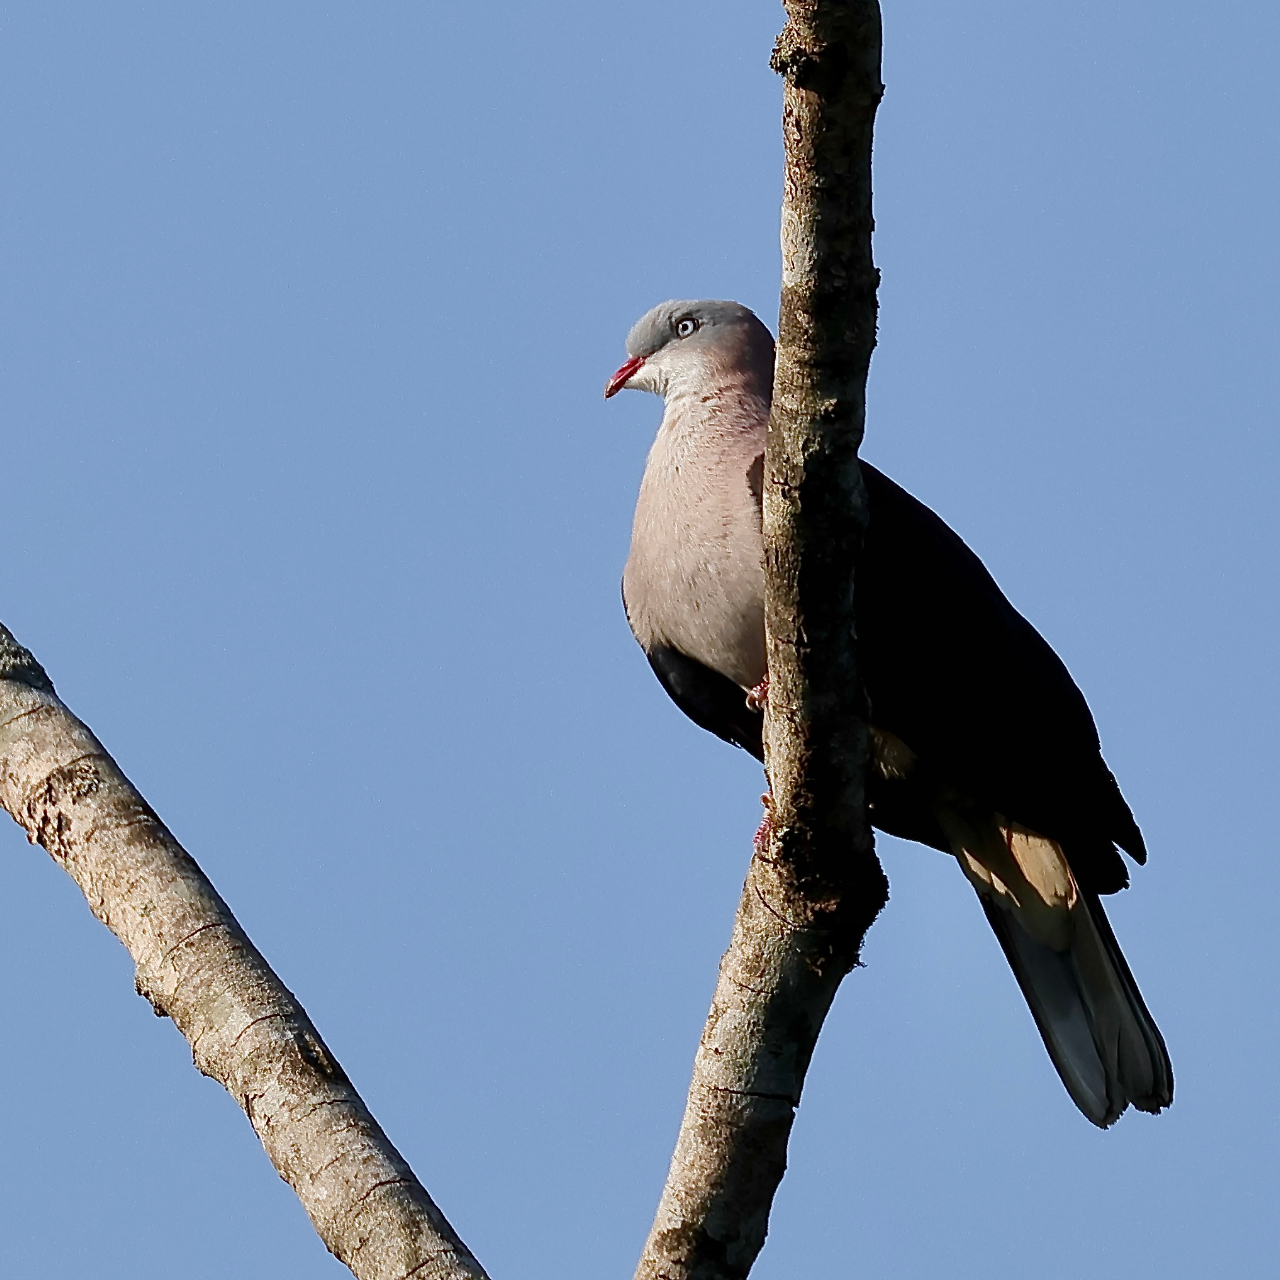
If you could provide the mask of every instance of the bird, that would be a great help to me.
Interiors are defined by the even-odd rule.
[[[1173,1074],[1165,1042],[1137,987],[1100,901],[1130,883],[1123,852],[1140,865],[1147,860],[1142,835],[1102,752],[1087,701],[1054,650],[1008,600],[978,557],[938,515],[865,460],[861,462],[869,516],[854,579],[855,631],[869,729],[868,812],[876,829],[952,854],[977,895],[1067,1092],[1088,1121],[1109,1128],[1129,1106],[1153,1114],[1172,1104]],[[644,467],[621,589],[628,622],[664,690],[691,721],[764,762],[762,698],[767,695],[762,514],[765,439],[772,394],[775,341],[759,317],[737,302],[672,300],[648,310],[625,339],[627,358],[605,385],[606,400],[624,389],[654,392],[665,401],[662,419]]]

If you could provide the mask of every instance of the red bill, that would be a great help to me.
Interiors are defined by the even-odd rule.
[[[623,364],[612,376],[608,381],[604,390],[604,398],[610,398],[623,388],[630,378],[642,367],[645,362],[643,357],[632,357]]]

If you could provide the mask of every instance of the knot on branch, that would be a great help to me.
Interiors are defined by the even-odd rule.
[[[135,972],[135,992],[147,1001],[157,1018],[171,1017],[167,1004],[161,991],[157,985],[153,983],[149,975],[145,975],[140,967]]]
[[[293,1033],[294,1046],[305,1063],[320,1075],[330,1080],[349,1083],[345,1072],[333,1057],[321,1039],[311,1028],[303,1026],[295,1029]]]
[[[37,843],[56,859],[64,861],[69,851],[67,839],[73,828],[73,818],[66,810],[97,795],[103,785],[97,757],[86,756],[74,760],[50,772],[27,797],[22,821],[32,842]]]
[[[848,51],[839,45],[833,47],[807,37],[789,22],[777,38],[770,60],[771,68],[786,79],[794,88],[827,94],[841,83],[849,66]]]
[[[883,97],[884,88],[879,75],[879,10],[873,4],[864,16],[850,15],[846,21],[822,28],[789,22],[777,37],[769,65],[795,89],[813,93],[826,100],[842,99],[848,104],[874,109]],[[868,39],[872,30],[875,39]]]
[[[10,631],[0,622],[0,678],[25,684],[34,689],[51,693],[55,692],[53,684],[44,669],[31,652],[18,643]]]

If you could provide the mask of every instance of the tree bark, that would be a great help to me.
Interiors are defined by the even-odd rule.
[[[0,624],[0,805],[77,881],[95,915],[123,942],[136,963],[136,987],[160,1015],[171,1017],[191,1045],[196,1068],[221,1083],[245,1111],[279,1174],[293,1187],[326,1246],[361,1280],[485,1280],[485,1273],[387,1138],[297,1002],[254,947],[214,888],[89,730],[63,705],[39,662]]]
[[[853,575],[868,508],[856,455],[864,429],[866,380],[875,339],[877,273],[872,260],[871,156],[874,115],[883,91],[880,75],[881,25],[877,0],[786,0],[788,17],[771,62],[785,80],[783,122],[786,152],[782,228],[783,270],[778,344],[763,496],[769,684],[765,739],[770,782],[769,821],[751,864],[696,1062],[689,1097],[667,1183],[636,1274],[637,1280],[738,1280],[747,1275],[764,1242],[772,1199],[785,1169],[787,1142],[818,1033],[841,979],[857,963],[863,936],[887,900],[888,886],[874,851],[863,792],[868,742],[855,645]]]

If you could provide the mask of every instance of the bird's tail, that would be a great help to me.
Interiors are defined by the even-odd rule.
[[[1048,1052],[1072,1099],[1087,1118],[1100,1127],[1110,1126],[1130,1104],[1152,1114],[1171,1104],[1173,1089],[1172,1069],[1161,1034],[1146,1007],[1096,894],[1080,888],[1058,843],[994,815],[986,820],[955,808],[940,806],[938,815],[959,862],[977,893],[1032,1013]]]

